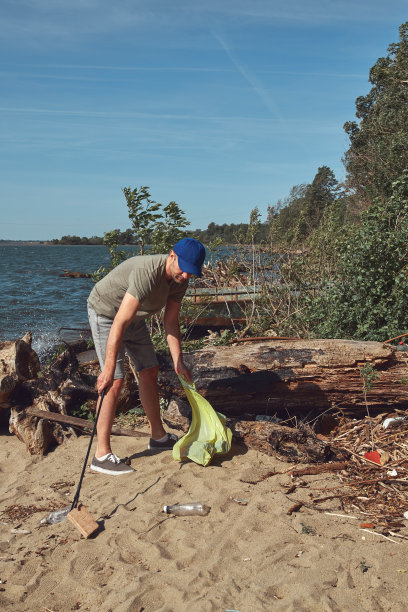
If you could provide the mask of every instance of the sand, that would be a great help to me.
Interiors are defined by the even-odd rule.
[[[146,438],[114,437],[114,451],[121,456],[129,456],[137,472],[120,478],[86,472],[80,499],[102,528],[95,537],[86,541],[68,520],[58,524],[41,526],[40,521],[54,506],[63,507],[73,498],[89,438],[84,436],[69,440],[44,457],[30,456],[21,442],[3,428],[1,432],[0,469],[0,610],[13,612],[82,611],[103,612],[254,611],[406,611],[408,607],[408,542],[395,543],[360,529],[361,515],[343,517],[336,500],[322,503],[325,513],[305,507],[289,516],[286,511],[298,500],[308,501],[313,487],[336,487],[339,482],[335,475],[306,476],[302,479],[308,484],[288,496],[285,492],[291,482],[289,474],[278,474],[255,484],[247,483],[270,471],[283,472],[293,466],[254,451],[234,446],[230,455],[215,461],[205,468],[190,462],[181,464],[174,461],[170,451],[151,455],[146,449]],[[208,516],[173,517],[162,513],[163,504],[201,500],[212,507]],[[8,518],[6,508],[24,505],[43,509],[24,518]]]

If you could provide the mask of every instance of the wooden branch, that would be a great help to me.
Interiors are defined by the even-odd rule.
[[[347,462],[335,462],[329,463],[316,465],[312,465],[302,468],[290,471],[290,475],[294,477],[306,475],[314,475],[319,474],[325,472],[331,472],[345,470],[348,464]]]
[[[301,509],[304,504],[303,502],[296,502],[287,512],[288,515],[292,515],[293,512],[296,512]]]
[[[58,413],[55,413],[30,407],[25,410],[27,415],[49,420],[71,426],[91,430],[94,424],[88,420]],[[113,435],[135,437],[149,437],[148,433],[135,430],[118,428],[113,428],[111,433]]]

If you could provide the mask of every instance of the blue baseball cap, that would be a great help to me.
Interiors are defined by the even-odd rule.
[[[186,273],[192,273],[199,277],[202,277],[202,267],[205,257],[205,248],[198,240],[191,238],[183,238],[175,244],[173,251],[178,255],[178,264],[181,270]]]

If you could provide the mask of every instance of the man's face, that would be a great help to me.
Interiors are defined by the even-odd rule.
[[[176,283],[181,284],[190,278],[193,275],[190,273],[183,272],[178,265],[178,258],[176,254],[172,251],[173,257],[170,264],[170,273],[171,277]]]

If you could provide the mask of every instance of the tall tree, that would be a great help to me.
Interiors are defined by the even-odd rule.
[[[339,194],[339,185],[332,170],[327,166],[321,166],[318,170],[311,184],[306,189],[304,199],[305,218],[308,225],[308,233],[314,230],[319,224],[322,218],[325,209],[335,201]]]
[[[387,198],[392,194],[392,182],[401,175],[408,165],[408,21],[399,27],[400,41],[389,46],[387,56],[379,58],[370,71],[369,80],[373,86],[367,95],[356,99],[356,116],[359,122],[352,121],[345,123],[344,128],[350,139],[350,147],[343,158],[348,175],[348,184],[360,204],[368,204],[377,196]]]

